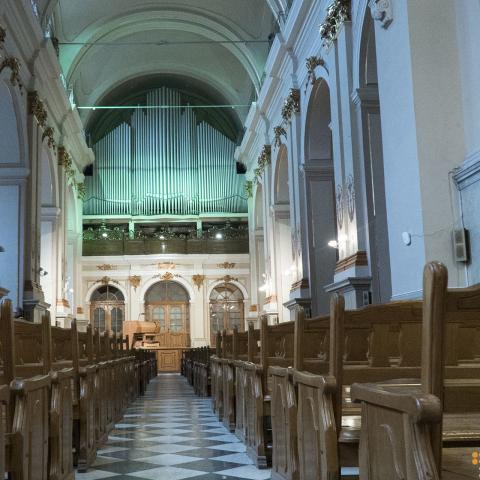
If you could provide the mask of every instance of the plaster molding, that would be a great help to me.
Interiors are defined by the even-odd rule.
[[[369,5],[373,19],[380,22],[383,29],[388,29],[393,20],[393,11],[392,0],[370,0]]]
[[[459,190],[463,190],[472,185],[480,181],[480,150],[477,150],[466,157],[463,163],[463,165],[457,168],[453,176],[455,182]]]

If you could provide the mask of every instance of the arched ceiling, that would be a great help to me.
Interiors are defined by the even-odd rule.
[[[54,11],[55,33],[60,43],[60,61],[68,84],[73,86],[78,106],[93,106],[124,98],[122,94],[128,91],[128,97],[135,98],[135,85],[138,80],[139,93],[152,78],[174,87],[177,80],[180,90],[190,89],[192,97],[205,99],[214,104],[250,104],[259,90],[269,47],[269,37],[275,29],[275,19],[268,0],[49,0],[49,9]],[[222,114],[229,116],[228,129],[241,126],[249,109],[239,108]],[[90,110],[81,110],[85,125],[91,126],[98,114]]]

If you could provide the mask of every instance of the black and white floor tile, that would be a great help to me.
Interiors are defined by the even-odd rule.
[[[245,446],[218,421],[211,408],[211,400],[197,397],[184,378],[179,375],[162,375],[151,381],[146,395],[130,406],[122,420],[111,433],[108,441],[99,452],[94,466],[86,473],[76,473],[76,480],[101,480],[111,478],[117,480],[179,480],[192,478],[198,480],[270,480],[270,471],[257,469],[245,453]]]

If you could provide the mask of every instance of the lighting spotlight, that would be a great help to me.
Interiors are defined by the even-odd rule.
[[[338,248],[338,244],[337,240],[332,240],[328,242],[328,246],[334,248]]]
[[[102,237],[105,238],[109,237],[108,236],[108,235],[105,231],[103,234],[102,232]]]
[[[223,235],[220,233],[216,233],[215,238],[220,240],[223,239]]]

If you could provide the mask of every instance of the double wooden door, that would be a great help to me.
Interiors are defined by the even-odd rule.
[[[182,302],[174,303],[158,302],[147,305],[148,319],[157,323],[160,328],[160,332],[156,335],[159,345],[157,352],[157,358],[158,370],[161,372],[175,372],[180,371],[180,363],[182,349],[190,345],[189,335],[188,304]]]

